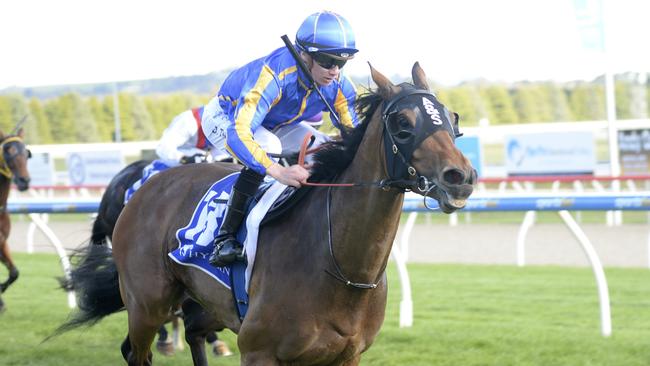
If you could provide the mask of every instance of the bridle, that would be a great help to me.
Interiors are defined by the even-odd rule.
[[[458,131],[457,124],[452,124],[450,113],[438,100],[435,94],[428,91],[415,89],[409,84],[402,84],[403,90],[384,105],[382,112],[382,121],[384,125],[384,143],[386,155],[387,172],[389,177],[385,182],[386,185],[406,191],[417,191],[426,197],[436,186],[435,180],[419,173],[415,167],[410,163],[413,153],[422,143],[426,139],[437,131],[442,129],[447,131],[453,140],[463,135]],[[417,96],[421,97],[422,103],[416,103],[423,118],[416,118],[416,125],[412,126],[409,121],[399,114],[398,103],[413,99]],[[457,121],[459,115],[455,115]]]
[[[434,94],[426,90],[416,89],[410,84],[404,83],[400,85],[403,90],[384,104],[381,117],[384,125],[384,135],[385,154],[388,178],[372,182],[342,183],[327,183],[305,182],[301,184],[309,186],[344,187],[377,187],[387,190],[392,188],[402,192],[416,191],[426,197],[436,186],[434,178],[430,179],[419,173],[415,167],[410,164],[413,152],[419,147],[424,140],[440,129],[446,130],[454,140],[463,134],[459,132],[457,123],[451,123],[450,112],[439,102]],[[426,118],[418,118],[414,127],[406,120],[399,120],[400,103],[414,96],[419,96],[428,101],[428,107],[418,104],[422,116],[430,116],[429,111],[437,111],[441,123],[427,123]],[[305,155],[317,151],[318,149],[307,150],[311,138],[310,134],[304,137],[298,160],[300,165],[304,164]],[[457,122],[459,117],[454,113]]]
[[[444,129],[449,133],[453,140],[461,135],[458,130],[457,124],[452,124],[449,111],[439,102],[434,94],[425,90],[419,90],[408,84],[402,84],[403,90],[384,104],[382,112],[382,122],[384,126],[384,139],[388,178],[377,182],[365,183],[307,183],[306,185],[329,187],[327,192],[326,209],[329,251],[335,271],[324,270],[329,275],[348,286],[360,289],[373,289],[377,287],[380,280],[378,279],[373,283],[360,283],[349,280],[343,273],[335,258],[333,249],[331,219],[330,211],[332,187],[343,187],[376,186],[386,189],[395,188],[403,192],[417,190],[423,194],[426,206],[426,196],[437,186],[434,179],[429,179],[418,171],[410,162],[413,153],[421,144],[424,140],[440,129]],[[407,120],[399,120],[400,103],[417,96],[422,97],[423,103],[417,103],[418,107],[426,109],[421,118],[416,118],[416,125],[412,126]],[[303,164],[309,135],[304,141],[299,157],[299,164]],[[425,116],[431,117],[432,122],[428,124]],[[379,273],[380,278],[385,269],[384,267]],[[459,116],[455,115],[457,121]]]
[[[25,149],[27,152],[27,157],[30,158],[31,156],[31,151],[25,147],[24,143],[21,137],[17,136],[10,136],[0,141],[0,149],[2,150],[2,154],[0,154],[0,174],[10,180],[13,178],[13,173],[9,165],[9,162],[13,161],[14,158],[24,153]],[[17,143],[17,150],[14,154],[10,154],[5,150],[5,146],[11,143]]]

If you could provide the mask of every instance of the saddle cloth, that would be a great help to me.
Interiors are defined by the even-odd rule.
[[[150,164],[143,168],[142,177],[141,179],[137,181],[130,187],[125,191],[125,194],[123,203],[125,206],[135,192],[150,178],[156,174],[160,172],[170,168],[171,166],[167,164],[160,160],[153,160]]]
[[[179,244],[178,248],[168,254],[170,258],[179,264],[194,267],[208,274],[228,289],[232,289],[231,276],[232,266],[216,267],[209,264],[208,259],[214,248],[214,240],[225,215],[228,199],[232,188],[239,174],[238,172],[229,175],[212,185],[207,191],[199,202],[188,224],[184,227],[177,230],[176,237]],[[246,220],[246,224],[241,227],[237,235],[238,239],[243,244],[247,260],[247,266],[245,270],[245,288],[247,292],[255,257],[259,227],[260,223],[278,197],[280,197],[287,186],[273,180],[259,200],[253,202]]]

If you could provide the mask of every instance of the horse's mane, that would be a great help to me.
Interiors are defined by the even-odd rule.
[[[314,163],[309,181],[313,182],[330,181],[347,168],[353,159],[356,153],[373,115],[383,99],[380,95],[373,91],[370,91],[358,97],[355,103],[355,109],[359,118],[360,123],[355,128],[342,130],[340,139],[333,140],[322,145],[320,150],[315,154]]]

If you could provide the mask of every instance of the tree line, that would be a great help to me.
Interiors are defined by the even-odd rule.
[[[436,86],[432,88],[444,104],[461,115],[461,125],[466,126],[476,126],[481,119],[487,119],[490,124],[507,124],[540,122],[606,120],[605,90],[602,82],[589,82],[557,83],[547,82],[504,84],[473,82],[451,87]],[[109,142],[114,140],[115,126],[115,109],[114,96],[93,97],[83,97],[73,91],[59,96],[42,100],[37,98],[27,98],[19,94],[0,95],[0,129],[7,134],[18,122],[26,116],[24,124],[27,144],[36,144]],[[207,103],[212,96],[188,92],[151,95],[140,95],[123,91],[117,95],[122,141],[156,140],[176,115],[187,109]],[[623,80],[617,80],[615,90],[617,119],[647,118],[649,114],[650,96],[649,86]]]

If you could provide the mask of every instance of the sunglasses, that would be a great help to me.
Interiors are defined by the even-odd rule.
[[[316,63],[320,66],[325,69],[331,69],[337,65],[340,70],[346,64],[347,60],[342,60],[333,58],[322,53],[310,53],[311,56]]]

